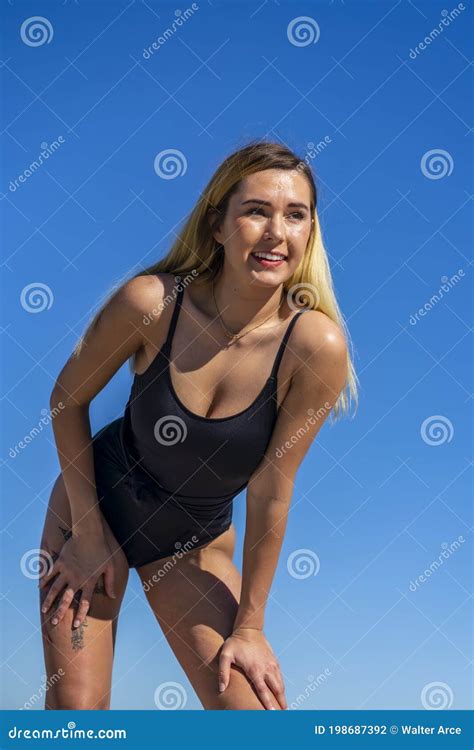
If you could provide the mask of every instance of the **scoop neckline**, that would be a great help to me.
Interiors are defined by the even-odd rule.
[[[222,417],[206,417],[195,413],[188,408],[180,399],[173,385],[170,369],[169,360],[166,369],[166,377],[170,392],[178,406],[189,416],[194,419],[206,422],[220,422],[232,420],[242,416],[248,412],[259,400],[264,394],[269,385],[274,379],[273,372],[267,379],[263,387],[251,404],[241,411],[234,414]],[[273,409],[277,410],[277,406],[272,394]]]

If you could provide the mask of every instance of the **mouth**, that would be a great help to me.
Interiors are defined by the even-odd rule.
[[[276,267],[287,261],[287,256],[281,253],[276,253],[258,252],[259,251],[250,254],[253,259],[261,266],[268,267]]]

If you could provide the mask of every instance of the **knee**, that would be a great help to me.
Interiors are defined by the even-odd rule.
[[[103,696],[98,695],[86,689],[76,687],[64,688],[60,690],[49,690],[45,699],[45,710],[109,710],[110,706],[110,694]]]

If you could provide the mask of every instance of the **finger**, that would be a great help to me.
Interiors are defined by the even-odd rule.
[[[64,575],[60,574],[51,586],[45,599],[42,605],[41,610],[44,614],[47,612],[59,593],[64,587],[66,584],[66,580]]]
[[[115,570],[113,564],[110,562],[107,566],[104,572],[104,583],[106,592],[108,596],[114,599],[117,598],[115,591]]]
[[[91,591],[89,590],[83,591],[77,612],[73,623],[73,627],[77,628],[83,623],[88,612],[91,604]]]
[[[232,658],[229,654],[221,653],[219,661],[218,682],[219,680],[219,691],[222,692],[226,689],[229,681],[230,673],[230,667],[232,662]]]
[[[259,697],[262,703],[267,710],[273,709],[273,705],[271,692],[268,688],[266,683],[261,676],[252,680],[253,684],[254,684],[257,691]]]
[[[54,561],[52,565],[44,572],[40,575],[38,584],[39,588],[43,588],[55,575],[59,573],[58,566],[58,561]]]
[[[71,586],[68,586],[61,599],[60,604],[51,621],[52,625],[57,625],[62,620],[72,601],[73,600],[75,591]]]
[[[284,686],[280,676],[276,673],[267,673],[265,676],[265,680],[267,684],[270,688],[282,709],[287,709],[287,704],[285,694]]]

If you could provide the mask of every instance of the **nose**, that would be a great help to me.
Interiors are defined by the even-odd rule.
[[[275,214],[269,218],[267,224],[264,237],[275,240],[281,240],[284,235],[283,222],[283,218],[278,216],[279,215]]]

